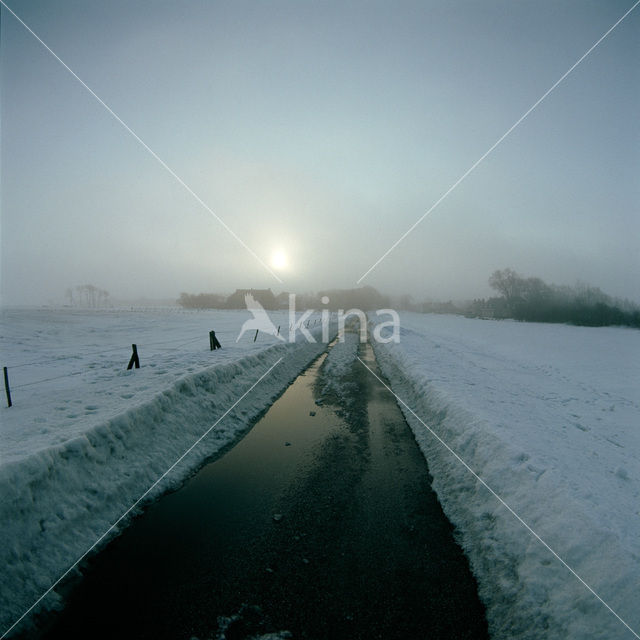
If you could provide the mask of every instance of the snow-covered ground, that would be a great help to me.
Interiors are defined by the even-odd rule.
[[[353,390],[357,387],[356,383],[347,379],[349,375],[357,363],[357,357],[360,335],[356,328],[355,332],[350,326],[340,337],[331,348],[322,366],[318,392],[320,399],[340,404],[344,404],[353,398]]]
[[[0,445],[2,463],[21,458],[43,448],[63,442],[133,406],[146,402],[181,378],[215,365],[225,364],[259,352],[280,341],[262,332],[253,343],[255,332],[245,333],[239,342],[235,342],[243,322],[251,317],[247,311],[198,311],[178,309],[132,311],[6,310],[2,312],[0,347],[2,366],[8,366],[14,407],[2,413],[3,430]],[[281,332],[288,338],[289,320],[286,310],[268,313],[276,325],[281,324]],[[126,371],[132,342],[137,344],[141,369]],[[214,330],[223,348],[212,352],[209,348],[209,330]]]
[[[282,356],[282,361],[153,489],[149,499],[181,480],[206,459],[237,438],[309,362],[327,346],[321,343],[309,344],[298,331],[296,344],[289,344],[261,332],[254,343],[254,330],[235,342],[243,322],[251,317],[247,311],[190,311],[172,310],[139,312],[135,311],[4,310],[2,314],[1,365],[8,366],[14,406],[1,408],[0,443],[0,562],[3,568],[0,580],[0,634],[6,629],[150,487],[206,431]],[[288,336],[290,319],[285,311],[268,313],[272,321]],[[132,343],[137,345],[142,368],[126,371]],[[223,349],[210,351],[208,331],[215,330]],[[319,315],[311,319],[311,330],[320,341]],[[55,607],[57,596],[52,592],[42,604]]]
[[[519,638],[631,639],[640,632],[640,331],[621,328],[592,328],[475,320],[452,316],[403,314],[400,344],[374,344],[378,361],[397,395],[511,507],[635,632],[630,631],[457,460],[406,407],[402,408],[429,463],[435,489],[478,578],[481,596],[487,607],[491,635],[494,639]]]
[[[248,312],[166,310],[149,312],[15,311],[2,312],[1,365],[9,367],[14,406],[0,409],[0,563],[0,633],[15,621],[98,537],[282,355],[284,360],[154,489],[150,497],[180,481],[207,458],[235,440],[325,345],[287,344],[261,333],[256,343],[248,332],[237,345],[235,339]],[[640,331],[615,328],[590,328],[473,320],[449,316],[402,314],[401,344],[373,344],[380,364],[397,394],[637,633],[640,628],[640,401]],[[403,409],[430,466],[436,490],[477,575],[493,638],[631,638],[635,636],[546,548],[407,410]],[[357,351],[356,334],[347,334],[347,343],[336,345],[326,364],[325,393],[340,395],[329,383],[349,371]],[[133,342],[138,345],[142,368],[126,372]],[[223,349],[209,352],[208,331],[214,329]],[[286,312],[268,314],[287,333],[289,322]],[[54,607],[58,598],[52,593],[44,604]]]

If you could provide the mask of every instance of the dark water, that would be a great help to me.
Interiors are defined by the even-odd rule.
[[[430,487],[428,468],[392,396],[357,362],[350,378],[353,394],[344,406],[316,405],[318,375],[324,356],[298,378],[237,446],[199,471],[181,489],[160,499],[85,567],[85,575],[46,634],[46,638],[246,638],[288,629],[294,638],[324,639],[341,638],[487,638],[486,623],[473,576]],[[376,368],[371,348],[366,344],[361,355]]]

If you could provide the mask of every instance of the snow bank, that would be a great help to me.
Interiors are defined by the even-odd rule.
[[[253,331],[236,340],[244,321],[252,316],[246,311],[164,309],[151,311],[18,310],[3,310],[0,319],[0,350],[3,366],[8,366],[14,403],[11,409],[0,408],[2,431],[0,443],[0,460],[4,463],[22,458],[42,449],[61,443],[134,407],[149,401],[162,389],[170,387],[184,375],[196,373],[215,365],[229,363],[279,343],[275,337],[260,333],[255,343]],[[276,326],[281,325],[283,335],[288,336],[289,319],[287,311],[275,311],[268,314]],[[141,365],[141,369],[126,371],[133,343],[137,344]],[[223,348],[212,352],[209,348],[209,330],[214,330]]]
[[[318,393],[322,401],[331,402],[344,405],[353,400],[353,393],[357,386],[356,382],[347,380],[356,363],[360,336],[356,331],[346,331],[329,351],[327,357],[322,365],[318,379],[319,388]]]
[[[379,364],[397,394],[638,634],[640,628],[638,589],[640,582],[640,406],[637,383],[640,378],[640,332],[617,328],[591,328],[472,320],[459,317],[403,314],[400,344],[373,344]],[[487,612],[492,638],[532,638],[628,639],[634,635],[547,549],[536,540],[409,411],[401,407],[430,466],[436,492],[472,565]]]
[[[58,437],[63,441],[47,446],[41,435],[29,441],[29,423],[23,425],[24,437],[34,449],[30,454],[24,445],[17,455],[9,438],[10,456],[3,455],[3,463],[0,467],[0,562],[4,570],[0,582],[0,631],[4,631],[74,563],[143,493],[282,356],[282,361],[197,445],[149,495],[149,500],[181,481],[208,458],[239,437],[249,425],[327,345],[302,341],[295,344],[279,342],[242,350],[223,349],[217,365],[202,367],[197,372],[179,376],[170,384],[142,390],[135,404],[130,404],[117,413],[117,400],[111,404],[110,413],[103,420],[77,421],[70,430],[58,423]],[[56,606],[59,597],[52,592],[41,606]],[[69,388],[67,396],[82,395],[82,388]],[[110,391],[117,390],[118,379],[111,376]]]

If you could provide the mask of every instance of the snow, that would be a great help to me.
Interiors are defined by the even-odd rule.
[[[355,365],[360,336],[358,332],[351,331],[344,331],[329,351],[327,357],[323,363],[320,379],[320,388],[318,394],[322,400],[327,399],[330,403],[333,399],[343,404],[352,397],[356,384],[352,381],[346,380]]]
[[[158,478],[221,417],[281,357],[282,361],[149,493],[148,500],[182,481],[207,458],[238,438],[250,424],[326,346],[320,342],[320,324],[311,328],[319,343],[310,344],[299,335],[294,344],[260,333],[256,342],[247,333],[237,345],[234,341],[249,313],[240,311],[195,312],[182,310],[89,312],[58,310],[16,310],[2,312],[2,360],[9,370],[15,406],[2,408],[0,483],[0,562],[4,568],[0,584],[0,632],[4,631],[54,583]],[[131,343],[137,343],[142,368],[125,371],[131,352]],[[288,313],[269,312],[273,323],[289,330]],[[209,352],[208,330],[215,330],[223,349]],[[41,605],[55,607],[59,599],[53,591]]]
[[[7,628],[141,496],[280,356],[284,358],[148,496],[149,500],[182,481],[206,459],[236,440],[298,373],[326,347],[322,344],[286,343],[262,333],[235,341],[247,311],[148,311],[3,310],[2,364],[9,367],[14,406],[0,409],[0,563],[0,632]],[[640,331],[618,328],[591,328],[474,320],[451,316],[402,314],[400,343],[373,344],[380,366],[396,393],[637,633],[640,627],[637,590],[640,583],[640,461]],[[493,638],[630,638],[634,635],[546,548],[406,409],[402,408],[430,467],[436,492],[476,575]],[[357,335],[347,332],[345,342],[336,344],[323,365],[323,394],[339,396],[357,353]],[[139,370],[124,370],[136,342],[142,365]],[[289,327],[287,312],[268,313],[276,326]],[[214,329],[223,349],[209,352],[208,332]],[[41,605],[55,607],[60,598],[52,592]],[[319,338],[320,325],[311,329]]]
[[[264,615],[260,607],[243,604],[238,612],[230,616],[218,616],[218,628],[214,640],[229,640],[233,638],[245,637],[248,640],[286,640],[294,637],[290,632],[285,630],[276,632],[254,634],[249,635],[252,629],[261,628],[264,624]],[[195,635],[191,640],[199,640]]]
[[[590,328],[483,320],[406,313],[401,316],[401,343],[373,344],[378,362],[396,394],[565,561],[636,634],[640,632],[640,397],[640,331],[621,328]],[[429,464],[434,487],[476,575],[493,638],[577,638],[628,639],[635,635],[548,550],[451,454],[407,408],[400,405]]]
[[[254,334],[245,334],[239,343],[235,342],[242,323],[251,316],[245,311],[199,311],[169,309],[152,311],[129,311],[5,310],[2,314],[2,337],[0,343],[3,365],[8,366],[14,407],[2,413],[3,428],[0,454],[3,463],[23,457],[43,448],[60,443],[133,407],[152,399],[160,389],[171,386],[182,376],[200,371],[213,365],[226,364],[280,342],[274,337],[261,332],[254,343]],[[126,371],[132,342],[137,344],[142,368]],[[281,325],[283,334],[288,337],[288,311],[269,312],[273,322]],[[212,352],[209,348],[209,330],[214,330],[223,348]]]

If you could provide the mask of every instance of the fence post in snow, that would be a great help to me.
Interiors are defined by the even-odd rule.
[[[221,348],[221,345],[217,339],[215,333],[215,331],[211,331],[209,332],[210,344],[210,350],[212,351],[218,348]]]
[[[8,371],[7,367],[3,367],[4,377],[5,390],[7,399],[7,406],[11,408],[12,404],[8,375]]]
[[[256,331],[254,338],[254,343],[257,339],[257,338],[259,330],[257,328]]]
[[[277,331],[277,335],[280,335],[280,326],[279,324]]]
[[[127,371],[128,370],[132,369],[135,364],[135,368],[140,368],[139,357],[138,358],[137,346],[136,344],[132,344],[132,355],[127,367]]]

